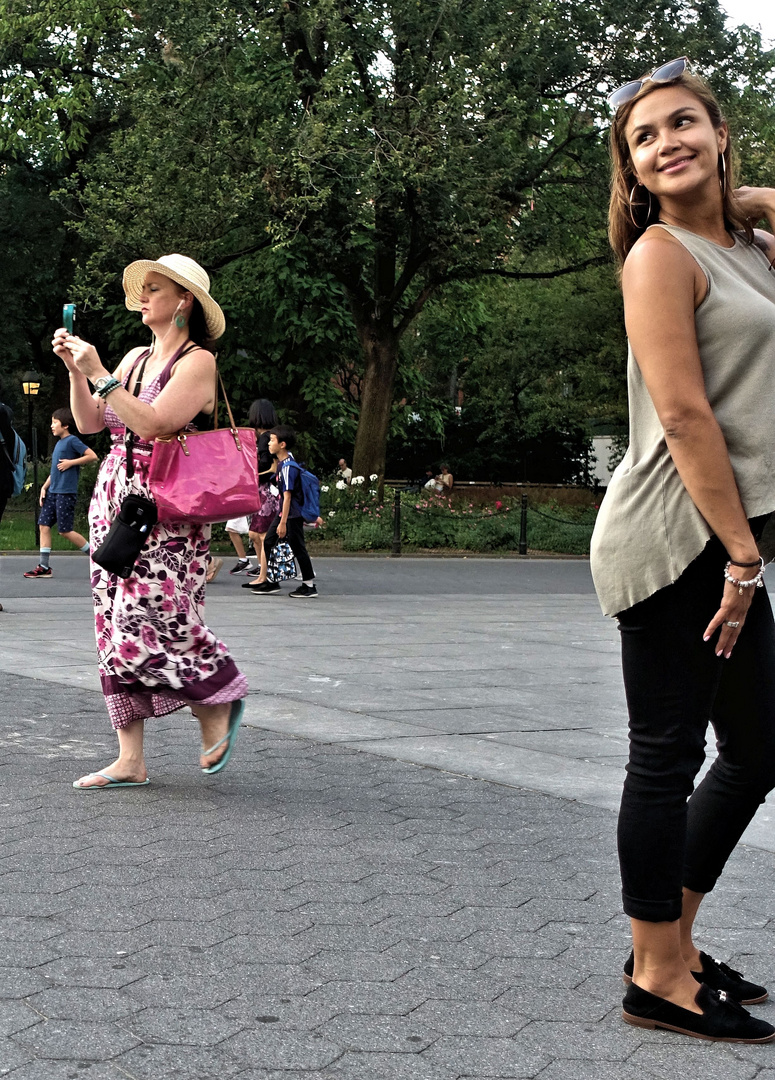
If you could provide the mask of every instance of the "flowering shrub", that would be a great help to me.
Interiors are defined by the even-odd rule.
[[[424,549],[442,548],[482,552],[518,550],[521,522],[520,502],[516,499],[496,500],[490,505],[477,505],[434,495],[401,493],[401,535],[403,544]],[[393,491],[389,492],[387,503],[380,502],[376,489],[364,489],[362,485],[331,484],[321,486],[321,513],[326,519],[326,527],[310,537],[310,541],[332,539],[340,541],[345,550],[390,550],[393,538]],[[562,553],[587,554],[596,512],[593,508],[574,508],[552,504],[528,509],[528,544],[531,549]]]

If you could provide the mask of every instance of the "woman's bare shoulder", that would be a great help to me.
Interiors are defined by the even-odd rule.
[[[120,379],[126,374],[133,364],[143,353],[147,351],[147,346],[139,346],[129,351],[123,358],[115,370],[115,376]]]
[[[173,366],[171,374],[173,375],[180,370],[191,371],[197,378],[207,374],[214,373],[216,365],[216,355],[203,346],[197,345],[178,359]]]
[[[692,282],[696,279],[704,278],[697,262],[681,242],[663,228],[651,228],[638,239],[625,260],[622,275],[624,288],[629,283],[643,284],[647,282],[660,289],[673,289],[678,282]]]

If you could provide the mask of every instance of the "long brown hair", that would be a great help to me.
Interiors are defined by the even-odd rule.
[[[610,147],[612,163],[611,195],[609,209],[609,241],[621,266],[637,240],[649,226],[659,219],[660,207],[658,198],[650,193],[648,204],[631,196],[638,183],[634,175],[625,133],[628,119],[635,104],[650,94],[666,86],[680,85],[690,91],[704,107],[714,128],[719,129],[726,121],[716,97],[705,82],[687,71],[668,83],[646,82],[638,94],[620,107],[615,114],[610,131]],[[734,195],[736,185],[732,140],[728,134],[725,150],[719,159],[719,175],[722,186],[724,224],[728,231],[742,232],[750,243],[754,242],[754,233],[750,222],[741,209]],[[634,225],[631,215],[631,209],[644,220],[642,227]]]

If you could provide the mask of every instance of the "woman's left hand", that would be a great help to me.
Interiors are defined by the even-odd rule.
[[[104,368],[96,349],[89,343],[74,335],[66,335],[59,344],[68,350],[75,368],[87,377],[92,382],[98,378],[109,374]]]
[[[734,194],[743,211],[754,225],[764,217],[772,224],[772,216],[775,212],[775,189],[760,187],[742,187],[735,189]]]
[[[743,628],[748,611],[753,600],[756,586],[742,589],[730,582],[725,581],[721,604],[719,609],[705,631],[703,638],[707,642],[716,630],[720,628],[718,639],[714,647],[717,656],[729,658]],[[755,576],[749,572],[748,577]]]

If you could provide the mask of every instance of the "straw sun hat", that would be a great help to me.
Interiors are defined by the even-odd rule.
[[[214,340],[220,338],[225,330],[225,318],[220,306],[210,297],[210,279],[205,270],[191,258],[178,254],[164,255],[158,260],[139,260],[128,265],[124,271],[122,284],[126,295],[125,304],[129,310],[140,311],[142,306],[141,299],[145,280],[148,273],[153,272],[166,276],[193,294],[202,306],[209,335]]]

